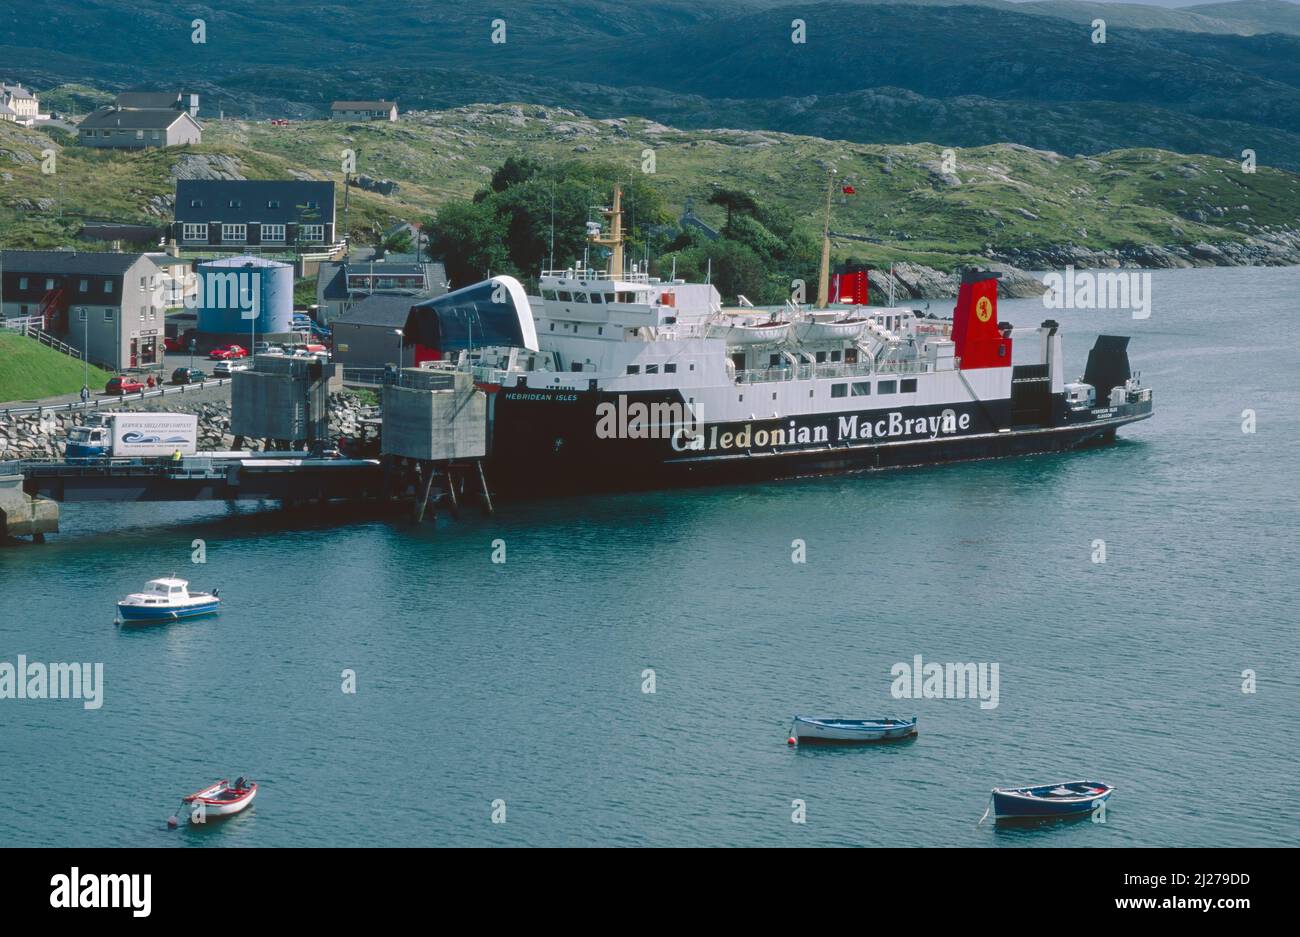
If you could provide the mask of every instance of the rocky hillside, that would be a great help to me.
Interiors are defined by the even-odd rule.
[[[1076,264],[1136,263],[1149,266],[1300,263],[1300,175],[1266,167],[1248,173],[1238,161],[1152,150],[1124,150],[1085,158],[1007,144],[949,151],[934,145],[870,145],[766,131],[683,130],[640,118],[592,118],[574,110],[515,104],[487,105],[406,114],[398,124],[351,125],[305,120],[280,128],[263,121],[211,121],[201,147],[116,154],[64,145],[41,132],[0,123],[0,236],[6,246],[71,246],[83,219],[162,222],[169,218],[175,178],[340,178],[339,153],[352,148],[374,192],[353,188],[347,226],[359,243],[369,243],[392,220],[429,218],[446,198],[470,196],[508,156],[523,153],[545,160],[597,160],[636,173],[653,168],[652,181],[675,211],[691,203],[705,221],[720,227],[723,210],[705,204],[715,188],[739,188],[789,211],[810,234],[819,234],[828,165],[857,194],[836,196],[833,213],[836,252],[880,266],[905,261],[947,271],[962,263],[997,261],[1031,269]],[[55,153],[55,173],[41,173],[41,151]],[[605,200],[607,193],[592,193],[592,205]]]

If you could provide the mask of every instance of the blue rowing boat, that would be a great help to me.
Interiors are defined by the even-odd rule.
[[[917,735],[917,716],[910,719],[867,719],[863,720],[826,717],[811,717],[795,715],[788,744],[813,742],[834,743],[862,743],[899,740]]]
[[[1032,817],[1058,817],[1081,816],[1089,814],[1098,802],[1106,801],[1115,790],[1113,786],[1099,781],[1076,781],[1019,788],[996,788],[991,791],[995,818],[1000,819]]]

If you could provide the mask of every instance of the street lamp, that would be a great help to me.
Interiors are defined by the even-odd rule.
[[[82,306],[80,312],[83,322],[83,350],[84,372],[83,386],[88,393],[89,381],[89,355],[88,332],[89,310]]]
[[[399,337],[399,353],[397,365],[399,370],[403,367],[404,349],[404,329],[393,329],[394,333]]]
[[[192,337],[189,343],[190,359],[190,369],[192,370],[194,366],[194,356],[196,349],[197,341]]]

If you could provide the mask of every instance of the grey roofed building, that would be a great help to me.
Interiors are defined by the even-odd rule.
[[[99,109],[85,117],[78,126],[78,142],[83,145],[105,148],[142,148],[152,146],[174,146],[201,142],[202,128],[188,112],[169,109],[129,109],[112,106]]]
[[[329,181],[297,180],[181,180],[176,183],[173,236],[181,247],[200,247],[243,250],[250,246],[290,249],[299,244],[331,245],[335,240],[335,184]]]
[[[77,349],[88,347],[90,360],[112,369],[162,367],[166,304],[172,274],[159,265],[168,259],[140,253],[6,250],[0,253],[1,315],[11,318],[43,317],[42,328]]]
[[[98,109],[87,116],[79,123],[79,129],[88,128],[159,129],[164,129],[179,121],[188,119],[188,115],[182,112],[164,109],[125,109],[112,107]]]
[[[412,255],[403,255],[400,262],[394,254],[382,261],[323,263],[319,266],[316,298],[321,322],[328,323],[339,318],[353,305],[374,294],[384,293],[408,296],[416,292],[430,291],[437,296],[447,291],[445,268],[441,262],[417,262]]]
[[[378,100],[334,101],[331,106],[331,120],[384,121],[397,121],[397,105],[396,101]]]
[[[414,346],[406,347],[397,332],[404,328],[412,306],[446,291],[439,290],[401,293],[376,293],[360,300],[350,307],[344,315],[331,323],[334,354],[334,360],[349,368],[381,368],[397,360],[399,349],[403,351],[403,365],[413,364]]]

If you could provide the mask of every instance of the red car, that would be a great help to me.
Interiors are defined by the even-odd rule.
[[[164,337],[164,350],[168,352],[181,352],[187,349],[181,338],[178,336],[176,337]]]
[[[234,344],[213,349],[208,356],[210,360],[232,360],[247,357],[250,353],[241,346]]]
[[[144,389],[145,385],[136,378],[123,375],[119,375],[110,379],[105,385],[105,393],[112,395],[121,395],[138,392]]]

